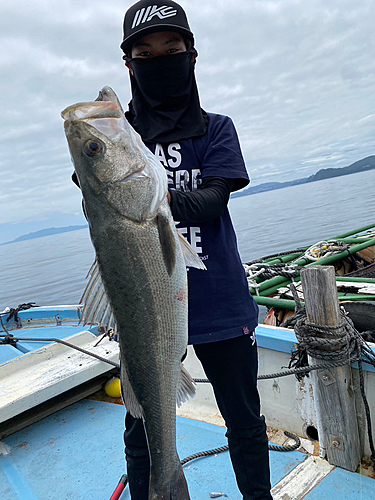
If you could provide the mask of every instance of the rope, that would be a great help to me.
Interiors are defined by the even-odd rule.
[[[211,450],[202,451],[191,455],[181,460],[181,465],[183,466],[192,461],[196,459],[210,456],[219,454],[229,450],[229,446],[225,445]],[[299,437],[287,431],[284,431],[284,434],[295,441],[295,443],[291,445],[283,445],[285,446],[277,445],[268,445],[268,449],[271,451],[282,452],[288,452],[293,451],[299,448],[301,444]],[[119,485],[122,482],[124,489],[128,483],[128,477],[124,474],[120,480]],[[119,498],[118,496],[112,496],[110,500]],[[121,488],[121,492],[124,490]]]
[[[181,461],[181,465],[183,466],[187,463],[198,458],[211,456],[217,454],[222,453],[228,450],[229,449],[228,445],[214,449],[200,452],[199,452],[189,456],[182,460]]]
[[[255,287],[255,288],[261,286],[255,282],[255,278],[268,279],[272,278],[276,276],[283,276],[290,279],[298,277],[301,267],[295,264],[289,263],[275,264],[271,265],[263,263],[255,263],[250,265],[246,264],[243,264],[250,286]]]
[[[363,369],[362,362],[359,363],[359,368],[360,386],[361,394],[364,405],[366,417],[368,437],[371,453],[371,460],[375,466],[375,449],[372,434],[372,426],[370,410],[369,406],[364,389],[364,384]]]
[[[344,360],[340,362],[334,363],[323,363],[318,365],[310,366],[304,366],[264,375],[258,375],[257,380],[264,380],[271,379],[280,378],[291,375],[302,374],[306,374],[312,371],[323,369],[331,368],[335,368],[346,365],[352,363],[357,362],[359,358],[357,356],[353,356],[351,360]],[[204,379],[194,378],[194,383],[210,383],[209,379]]]
[[[321,241],[313,245],[306,250],[304,256],[307,259],[311,261],[319,261],[321,258],[340,253],[344,251],[348,251],[350,247],[345,243],[340,241],[334,240],[328,241]]]
[[[301,253],[305,251],[305,248],[297,248],[297,249],[289,251],[282,252],[270,255],[267,256],[260,259],[257,259],[253,261],[246,263],[247,266],[252,266],[250,265],[261,263],[265,261],[266,260],[275,259],[279,258],[279,259],[281,263],[283,262],[281,258],[283,256],[289,255],[295,253]]]
[[[187,457],[181,461],[181,465],[183,466],[187,463],[198,458],[212,456],[229,450],[229,446],[227,445],[221,447],[196,453]],[[282,452],[286,452],[293,451],[299,448],[301,445],[300,439],[295,435],[287,431],[284,431],[284,434],[296,442],[292,445],[287,445],[283,446],[279,445],[268,445],[269,450],[273,451]]]
[[[346,357],[350,363],[350,358],[358,348],[355,336],[351,335],[351,330],[348,322],[343,321],[341,325],[335,327],[331,326],[326,326],[313,324],[306,320],[304,321],[300,319],[297,322],[294,329],[299,345],[299,350],[306,350],[307,354],[316,359],[324,359],[334,361],[340,361]],[[318,337],[323,334],[328,337]]]
[[[283,446],[277,445],[269,445],[269,450],[274,451],[293,451],[299,448],[301,445],[300,439],[295,435],[287,431],[284,431],[284,434],[288,437],[294,440],[296,442],[292,445],[287,445]]]
[[[28,303],[24,303],[17,306],[17,308],[11,308],[9,311],[9,315],[6,320],[8,322],[12,319],[14,318],[15,323],[19,323],[20,319],[18,315],[18,312],[29,309],[29,308],[38,307],[35,302],[30,302]]]
[[[101,361],[110,364],[120,370],[120,364],[113,361],[92,352],[70,343],[60,339],[54,338],[17,338],[12,335],[8,333],[7,335],[0,335],[0,338],[3,338],[3,340],[0,340],[0,344],[10,344],[15,345],[19,341],[25,341],[30,342],[34,341],[43,342],[56,342],[79,351],[82,353],[95,358]]]

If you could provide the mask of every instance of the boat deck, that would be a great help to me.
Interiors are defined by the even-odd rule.
[[[0,499],[5,500],[48,500],[52,498],[60,500],[102,500],[109,499],[125,469],[123,441],[124,410],[122,406],[100,401],[84,399],[0,441]],[[375,498],[375,480],[365,476],[335,468],[316,457],[312,457],[296,451],[283,453],[270,451],[271,481],[275,500],[320,500],[325,499],[358,500]],[[231,468],[228,451],[218,455],[197,459],[186,464],[184,468],[192,500],[208,500],[212,492],[224,493],[230,500],[240,500],[241,496],[237,489],[234,474]],[[177,416],[178,449],[181,459],[197,452],[223,446],[226,442],[224,428],[210,424]],[[131,499],[127,487],[122,495],[121,500]]]

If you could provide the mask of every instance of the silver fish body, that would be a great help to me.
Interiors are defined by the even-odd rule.
[[[181,401],[194,394],[194,385],[180,363],[187,344],[187,285],[186,266],[183,253],[188,253],[197,267],[205,268],[200,261],[178,236],[167,199],[167,177],[163,167],[143,144],[140,138],[127,123],[117,97],[111,89],[105,87],[100,94],[101,101],[74,105],[63,111],[66,135],[82,192],[97,262],[85,294],[86,323],[93,319],[102,324],[113,314],[120,342],[122,387],[125,406],[133,416],[144,419],[151,461],[150,490],[149,499],[189,499],[189,493],[176,449],[176,400]]]

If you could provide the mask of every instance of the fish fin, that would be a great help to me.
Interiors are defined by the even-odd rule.
[[[116,332],[116,324],[112,310],[100,273],[98,262],[95,260],[88,273],[89,280],[81,299],[80,302],[84,304],[80,321],[83,325],[99,325],[107,329],[112,329]]]
[[[192,267],[203,270],[206,270],[206,267],[197,254],[186,239],[182,236],[180,232],[178,232],[178,236],[184,258],[187,267]]]
[[[193,379],[185,368],[181,362],[181,370],[179,384],[177,389],[176,400],[177,406],[180,407],[183,403],[189,399],[194,397],[196,393],[195,385]]]
[[[159,236],[162,252],[164,262],[169,276],[171,276],[174,270],[176,263],[176,242],[174,234],[171,228],[169,220],[161,213],[159,213],[156,218]]]
[[[165,484],[160,488],[155,487],[152,472],[150,477],[149,500],[190,500],[189,490],[181,464],[178,464],[178,468],[171,482]]]
[[[128,375],[125,361],[122,356],[121,363],[121,388],[122,398],[127,411],[135,418],[144,419],[144,413],[142,407],[138,401],[130,382]]]

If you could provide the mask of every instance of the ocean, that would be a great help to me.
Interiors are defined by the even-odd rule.
[[[373,189],[375,182],[375,170],[355,174],[243,197],[230,200],[229,207],[237,235],[240,254],[244,263],[264,256],[312,244],[367,225],[375,222],[375,197]],[[94,253],[87,228],[71,232],[0,246],[0,312],[7,307],[14,307],[25,302],[34,302],[38,305],[77,304],[85,287],[86,275],[94,259]]]

